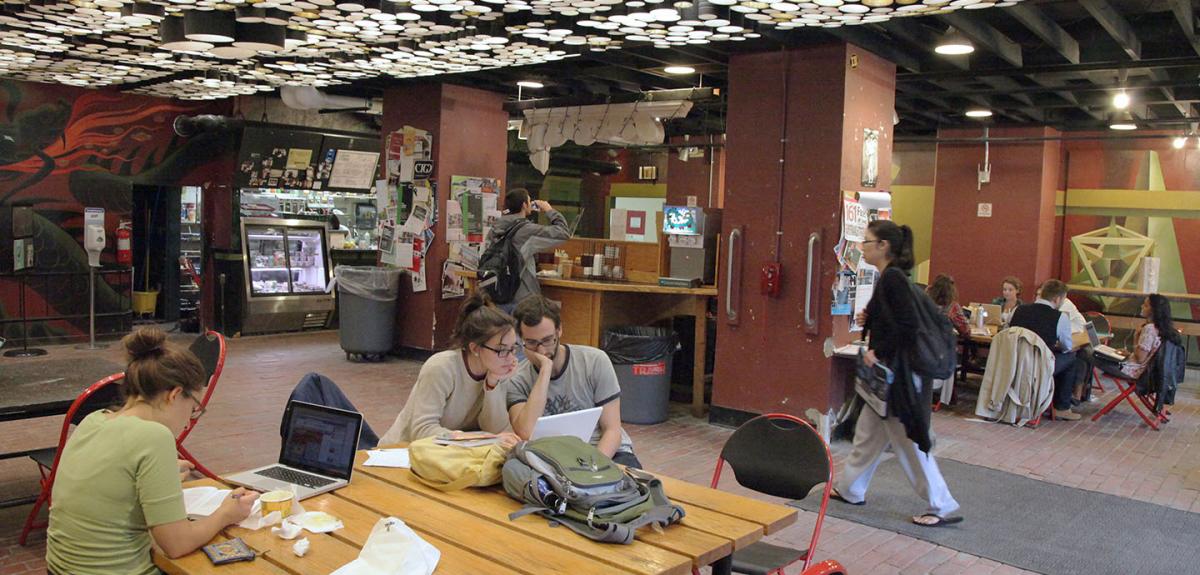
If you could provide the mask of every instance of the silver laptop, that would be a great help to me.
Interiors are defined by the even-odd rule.
[[[335,490],[349,483],[363,421],[360,413],[291,400],[285,413],[285,428],[278,463],[239,473],[225,478],[229,482],[263,492],[275,490],[294,491],[298,500]]]
[[[601,406],[593,408],[554,415],[540,417],[536,423],[530,439],[554,436],[576,436],[586,443],[590,443],[603,409]]]
[[[1097,331],[1093,323],[1089,321],[1085,324],[1089,340],[1094,353],[1102,354],[1118,361],[1122,361],[1125,359],[1124,354],[1120,351],[1100,343]]]

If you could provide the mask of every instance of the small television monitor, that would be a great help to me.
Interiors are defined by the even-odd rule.
[[[702,235],[704,214],[701,208],[685,206],[663,206],[663,233],[670,235]]]

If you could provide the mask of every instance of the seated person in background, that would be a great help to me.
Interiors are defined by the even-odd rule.
[[[49,572],[61,575],[116,574],[159,574],[151,556],[152,543],[172,558],[181,557],[208,543],[220,530],[247,517],[258,494],[237,488],[212,515],[190,522],[186,515],[181,484],[192,465],[176,459],[176,437],[192,419],[200,417],[200,399],[208,379],[200,362],[191,352],[166,346],[166,334],[155,328],[140,329],[122,339],[130,359],[122,387],[126,401],[120,411],[96,410],[80,422],[65,445],[56,474],[47,535],[46,561]]]
[[[950,320],[960,337],[968,337],[970,333],[970,328],[961,306],[957,301],[957,292],[954,280],[951,276],[940,273],[925,291],[933,301]]]
[[[1164,339],[1181,346],[1180,335],[1173,325],[1169,301],[1159,294],[1150,294],[1143,302],[1141,309],[1141,316],[1147,320],[1136,331],[1134,337],[1135,347],[1132,353],[1119,363],[1101,354],[1094,354],[1095,365],[1105,372],[1122,378],[1137,379],[1143,374],[1150,360],[1158,350]]]
[[[995,298],[992,302],[992,304],[1001,306],[1001,323],[1003,327],[1007,327],[1016,308],[1024,303],[1019,297],[1022,291],[1022,284],[1020,280],[1013,276],[1007,276],[1002,281],[1002,296]]]
[[[1009,326],[1026,328],[1037,334],[1055,355],[1053,414],[1056,418],[1067,420],[1077,420],[1081,418],[1080,414],[1071,411],[1074,386],[1077,377],[1075,369],[1076,365],[1071,334],[1070,321],[1067,315],[1059,311],[1067,291],[1066,285],[1059,280],[1051,279],[1043,283],[1039,290],[1040,297],[1032,304],[1021,305],[1013,313]]]
[[[1077,363],[1076,372],[1075,391],[1073,397],[1078,396],[1080,401],[1088,401],[1090,397],[1091,376],[1093,364],[1091,347],[1089,343],[1085,343],[1076,352],[1076,359]],[[1072,300],[1068,296],[1063,302],[1059,310],[1069,318],[1072,337],[1082,339],[1086,336],[1086,320]],[[1073,403],[1078,403],[1073,399]]]
[[[517,365],[516,350],[519,345],[511,317],[495,306],[484,293],[476,291],[466,299],[458,316],[453,334],[454,348],[432,355],[423,365],[407,401],[391,427],[380,441],[380,445],[409,442],[428,437],[464,431],[482,431],[501,434],[501,443],[509,448],[518,441],[517,436],[507,432],[509,425],[505,404],[505,380],[515,372]]]
[[[620,424],[620,388],[612,363],[603,351],[589,346],[561,344],[560,340],[562,332],[559,307],[542,296],[534,295],[521,301],[513,311],[527,357],[510,381],[507,402],[513,429],[521,438],[529,438],[539,417],[602,407],[602,413],[591,443],[619,464],[640,469],[641,464],[633,452],[631,440]]]

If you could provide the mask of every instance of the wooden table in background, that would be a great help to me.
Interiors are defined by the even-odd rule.
[[[705,387],[704,378],[706,347],[706,317],[708,300],[718,296],[717,287],[680,288],[638,283],[541,278],[542,293],[545,297],[562,303],[563,342],[598,347],[604,330],[622,326],[642,326],[679,315],[690,315],[695,317],[692,413],[696,417],[703,416],[705,408]]]
[[[508,515],[522,506],[507,496],[499,486],[444,493],[419,484],[406,469],[361,466],[367,455],[360,451],[350,486],[302,502],[306,510],[326,511],[343,521],[345,527],[330,534],[305,534],[312,546],[303,559],[290,552],[293,541],[280,540],[266,528],[256,531],[230,526],[213,541],[239,536],[260,555],[254,562],[214,567],[200,550],[175,560],[156,554],[155,563],[168,575],[326,574],[355,559],[379,518],[397,516],[443,553],[436,573],[458,575],[561,574],[688,574],[693,568],[713,563],[715,573],[728,573],[731,553],[795,522],[798,513],[792,508],[759,501],[658,475],[669,497],[687,511],[683,521],[658,533],[648,528],[640,530],[634,543],[627,545],[596,543],[561,527],[551,527],[546,519],[532,514],[510,522]],[[209,479],[188,484],[214,485]]]

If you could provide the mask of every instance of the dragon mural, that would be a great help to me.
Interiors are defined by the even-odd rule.
[[[133,185],[178,186],[231,181],[236,154],[234,136],[203,134],[185,140],[174,133],[171,122],[179,115],[227,113],[232,104],[180,102],[108,91],[83,90],[69,87],[0,80],[0,334],[10,339],[21,337],[18,303],[21,281],[13,272],[11,205],[33,205],[35,267],[31,269],[25,294],[28,316],[37,317],[86,314],[88,308],[86,283],[87,257],[82,247],[83,207],[104,207],[110,247],[116,244],[112,235],[120,219],[130,217]],[[117,312],[129,309],[128,276],[124,274],[98,275],[96,294],[97,313]],[[30,322],[29,338],[60,340],[83,334],[88,322],[84,319]],[[97,322],[97,332],[110,333],[127,329],[127,320]],[[112,248],[102,255],[103,270],[117,269]],[[74,276],[46,276],[65,272]]]

